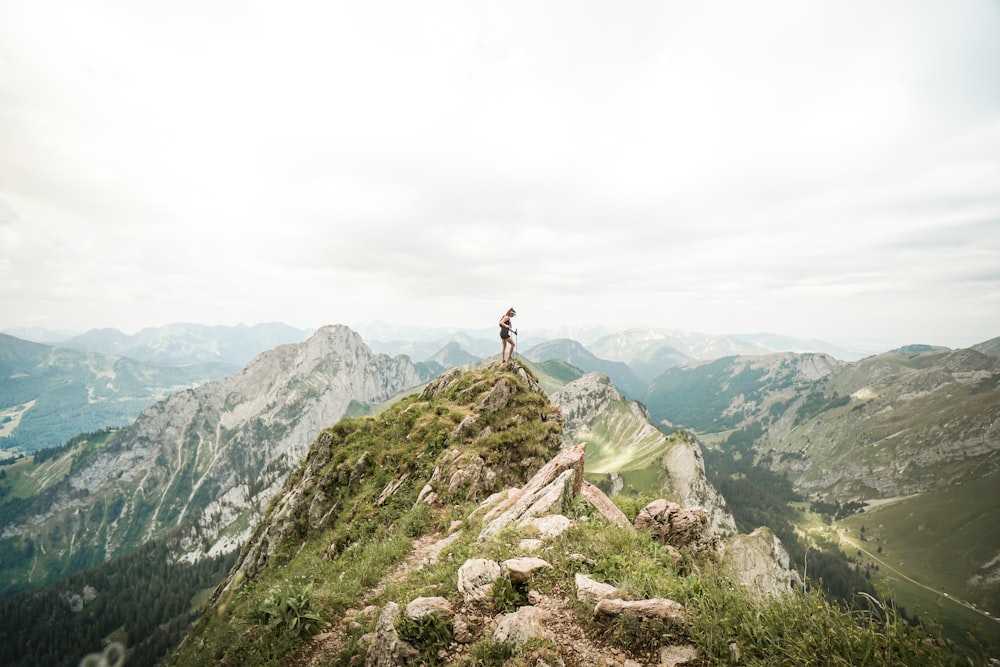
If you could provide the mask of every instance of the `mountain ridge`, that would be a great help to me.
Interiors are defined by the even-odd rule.
[[[175,391],[221,378],[235,370],[231,365],[217,363],[204,363],[175,366],[140,361],[120,356],[35,343],[0,333],[0,421],[0,447],[28,453],[61,445],[74,436],[108,426],[125,426],[137,417],[145,407]]]
[[[300,342],[311,334],[311,330],[298,329],[279,322],[260,323],[250,326],[213,326],[181,322],[158,327],[147,327],[130,336],[114,328],[91,330],[63,341],[62,346],[166,364],[185,364],[211,362],[231,364],[235,369],[243,366],[257,354],[282,344]]]
[[[64,574],[71,558],[78,566],[92,564],[170,530],[185,526],[181,544],[191,557],[237,548],[254,512],[259,512],[305,453],[316,432],[345,415],[353,402],[376,403],[427,380],[407,358],[372,354],[358,335],[340,324],[321,328],[306,342],[280,346],[255,357],[244,369],[224,379],[176,393],[146,409],[133,425],[112,435],[106,444],[73,462],[74,473],[33,501],[18,502],[15,514],[4,510],[0,539],[8,550],[29,541],[44,548],[16,574],[8,568],[9,585],[29,585],[28,571],[46,572],[48,567],[39,567],[43,551],[52,570]],[[75,510],[96,505],[102,507],[93,524],[76,522]]]

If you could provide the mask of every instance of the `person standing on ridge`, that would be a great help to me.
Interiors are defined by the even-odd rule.
[[[511,333],[516,335],[517,331],[512,328],[511,320],[516,314],[515,309],[511,307],[499,321],[500,333],[500,337],[502,342],[501,363],[514,354],[515,342],[511,337]],[[507,346],[510,345],[510,354],[507,356]]]

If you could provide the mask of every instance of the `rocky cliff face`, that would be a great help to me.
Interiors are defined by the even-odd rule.
[[[407,358],[372,354],[357,334],[343,326],[323,327],[304,343],[284,345],[256,356],[243,370],[222,380],[172,395],[143,412],[136,422],[88,460],[75,462],[73,473],[51,492],[35,500],[21,516],[2,527],[2,540],[31,540],[60,562],[100,560],[178,527],[184,528],[182,543],[190,559],[203,553],[231,550],[240,546],[271,497],[282,488],[290,471],[303,459],[317,433],[346,414],[354,403],[377,403],[426,380]],[[35,562],[20,564],[26,577]]]
[[[674,368],[660,377],[647,396],[648,407],[656,422],[681,425],[702,434],[722,434],[744,428],[753,441],[757,460],[790,478],[797,490],[811,496],[842,501],[903,495],[944,487],[997,469],[1000,446],[1000,360],[977,351],[911,347],[845,364],[824,354],[780,354],[757,357],[732,357]]]
[[[886,353],[845,366],[804,390],[771,425],[760,443],[761,456],[775,469],[789,473],[797,488],[807,493],[843,499],[889,497],[914,493],[951,485],[970,475],[979,477],[997,469],[1000,446],[1000,360],[970,349],[952,351],[935,350],[919,353]]]
[[[551,396],[552,402],[559,407],[564,417],[564,447],[582,442],[587,444],[587,472],[596,475],[612,475],[619,479],[624,473],[659,470],[660,490],[684,507],[701,507],[708,513],[710,527],[722,536],[736,533],[735,521],[726,507],[725,500],[707,478],[700,445],[689,433],[677,432],[668,436],[654,426],[644,406],[637,402],[624,400],[607,377],[597,373],[591,373],[565,386]]]

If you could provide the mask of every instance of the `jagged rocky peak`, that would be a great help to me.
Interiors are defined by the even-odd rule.
[[[559,406],[567,425],[568,430],[572,430],[584,421],[601,412],[610,404],[623,400],[621,396],[608,376],[597,372],[587,374],[568,384],[552,394],[551,399],[553,403]]]
[[[30,538],[49,554],[59,553],[58,541],[65,539],[88,550],[112,556],[181,526],[184,532],[179,539],[187,559],[194,560],[205,554],[236,550],[249,536],[249,528],[303,459],[318,433],[343,417],[353,404],[378,404],[427,380],[409,359],[373,353],[350,327],[334,325],[320,328],[306,341],[278,346],[255,357],[246,367],[224,379],[174,394],[144,411],[132,426],[115,435],[114,446],[102,448],[50,492],[24,511],[23,520],[4,526],[1,538]],[[119,511],[96,527],[81,524],[74,514],[105,503]]]
[[[481,372],[474,374],[482,376],[478,382],[492,382],[494,390],[504,393],[513,392],[517,387],[509,379],[505,379],[503,375],[496,376],[497,373],[508,373],[521,382],[525,390],[545,396],[537,380],[522,364],[512,360],[504,362],[494,361],[484,366]],[[458,386],[463,382],[470,382],[468,372],[460,368],[453,368],[428,383],[422,393],[424,398],[443,397],[454,391],[458,391],[463,388]],[[496,389],[504,386],[508,389]]]

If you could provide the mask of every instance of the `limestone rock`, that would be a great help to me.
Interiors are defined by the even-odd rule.
[[[551,564],[543,559],[530,557],[522,557],[505,560],[501,564],[502,568],[505,569],[512,583],[522,583],[528,581],[538,572],[544,569],[552,567]]]
[[[754,593],[764,597],[774,596],[791,590],[793,586],[801,582],[798,573],[789,568],[790,559],[779,539],[766,527],[760,527],[748,535],[734,535],[726,544],[723,551],[723,559],[736,573],[742,585]]]
[[[714,537],[706,531],[708,516],[701,508],[683,509],[677,504],[660,498],[650,503],[640,511],[635,520],[635,529],[651,531],[656,539],[666,544],[681,548],[701,549],[714,544]]]
[[[375,506],[382,506],[391,496],[395,494],[405,481],[409,475],[404,473],[399,479],[391,481],[384,488],[379,497],[375,502]]]
[[[691,645],[678,645],[674,646],[667,646],[661,647],[659,655],[660,661],[658,667],[677,667],[697,660],[698,656],[698,652],[696,647]]]
[[[494,517],[479,535],[478,542],[486,542],[510,524],[524,519],[549,513],[576,495],[580,490],[583,480],[584,444],[573,448],[561,451],[540,469],[524,487],[513,498],[499,504],[487,514],[487,519]]]
[[[542,546],[542,540],[538,539],[521,539],[518,544],[518,549],[521,553],[530,554],[538,553]]]
[[[559,451],[550,461],[543,465],[522,489],[517,489],[504,500],[492,508],[486,515],[486,520],[491,520],[510,509],[514,505],[522,501],[523,496],[534,494],[548,485],[567,469],[579,470],[579,483],[574,484],[573,494],[578,493],[583,481],[583,472],[585,445],[580,443],[577,446]]]
[[[455,494],[464,488],[466,497],[473,498],[481,497],[488,491],[493,489],[496,478],[496,472],[485,465],[485,461],[480,457],[476,456],[470,458],[456,468],[452,473],[449,481],[447,490],[449,494]]]
[[[467,560],[458,570],[458,590],[467,604],[482,601],[490,595],[494,581],[502,574],[500,565],[496,561],[479,558]]]
[[[431,614],[436,613],[443,619],[451,618],[454,614],[454,610],[450,601],[443,597],[418,597],[411,601],[406,608],[406,615],[410,618],[416,619]]]
[[[430,484],[425,484],[419,493],[415,504],[425,503],[428,505],[432,505],[436,502],[438,497]]]
[[[506,408],[510,406],[510,401],[518,389],[505,378],[500,378],[493,387],[480,402],[477,407],[482,412],[489,413],[493,413]]]
[[[454,532],[448,536],[439,540],[429,547],[420,563],[421,567],[435,564],[439,561],[441,553],[455,543],[460,536],[460,533]]]
[[[513,499],[520,491],[521,489],[513,488],[497,492],[489,496],[478,505],[469,516],[469,520],[471,521],[482,515],[490,516],[491,511],[501,504]]]
[[[610,499],[603,491],[588,482],[584,481],[581,487],[581,497],[592,506],[603,516],[614,524],[623,527],[632,525],[627,517]]]
[[[452,433],[452,437],[462,440],[467,440],[471,439],[478,425],[478,420],[476,415],[466,415]]]
[[[444,394],[448,388],[456,383],[462,374],[461,368],[453,368],[427,383],[421,394],[422,399],[430,399]]]
[[[652,618],[659,618],[676,623],[683,623],[686,616],[684,606],[674,601],[663,598],[657,598],[641,600],[625,600],[614,598],[606,598],[598,602],[595,607],[594,615],[619,615],[624,614],[637,617]]]
[[[419,656],[418,650],[400,638],[395,627],[400,615],[399,606],[393,602],[388,602],[379,617],[374,635],[365,657],[365,667],[396,667],[400,665],[407,664]]]
[[[547,514],[544,516],[537,516],[521,521],[520,525],[530,528],[534,528],[538,533],[538,538],[544,540],[549,540],[557,538],[568,530],[573,527],[573,522],[568,519],[561,514]]]
[[[588,604],[595,604],[599,601],[604,599],[611,598],[618,595],[618,589],[612,585],[596,581],[587,575],[578,572],[575,576],[575,582],[577,594],[577,599]]]
[[[538,607],[530,606],[518,608],[518,611],[504,616],[493,634],[493,641],[500,643],[511,643],[519,647],[532,639],[551,639],[551,635],[546,625],[550,617],[549,613]]]

